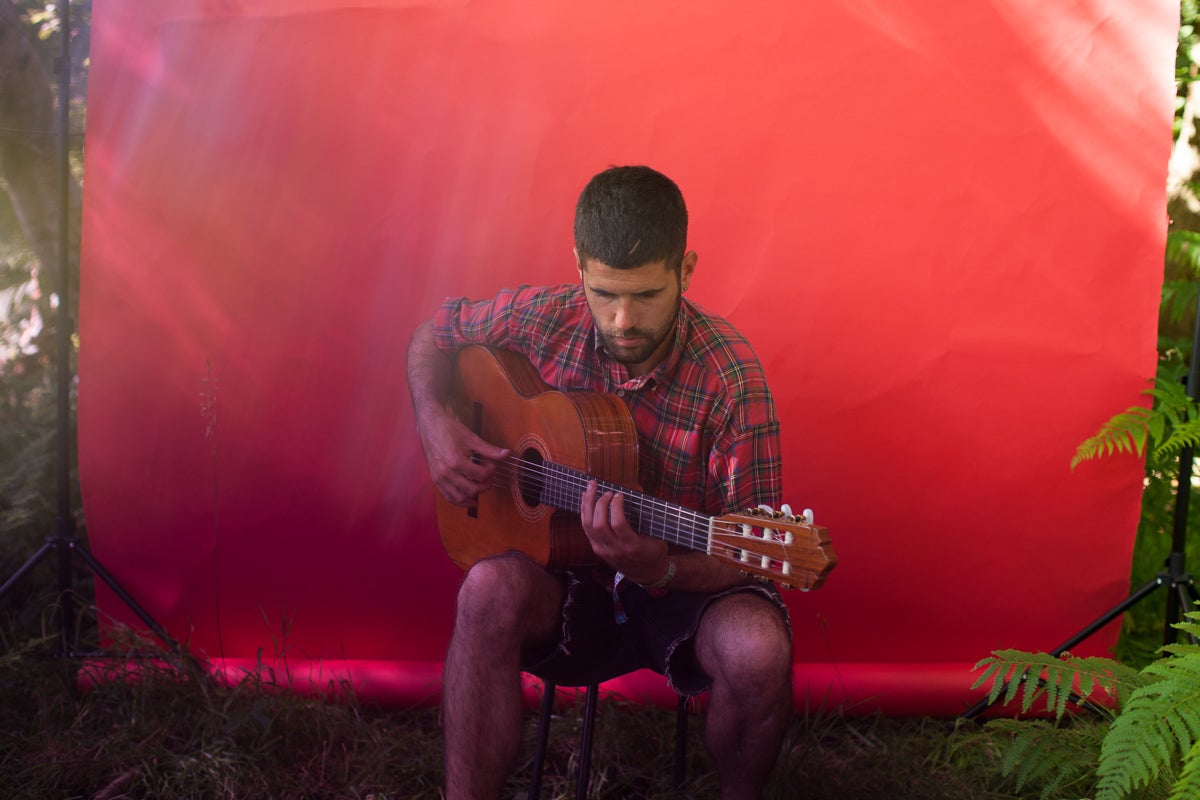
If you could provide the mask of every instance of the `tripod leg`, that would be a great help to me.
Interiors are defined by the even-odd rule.
[[[1077,634],[1058,646],[1052,653],[1056,656],[1068,651],[1100,629],[1157,589],[1167,585],[1167,576],[1160,573],[1131,594],[1123,601],[1098,618]]]
[[[1157,589],[1167,585],[1167,577],[1161,573],[1153,579],[1144,584],[1120,603],[1113,607],[1084,628],[1077,634],[1068,639],[1051,652],[1055,657],[1068,651],[1110,622]],[[962,714],[962,718],[967,719],[974,718],[989,706],[986,696]]]
[[[57,536],[55,546],[58,552],[57,564],[59,592],[59,609],[63,651],[67,653],[72,652],[77,645],[76,626],[76,608],[71,555],[72,543]]]
[[[1180,581],[1177,585],[1181,600],[1181,604],[1189,610],[1195,610],[1194,606],[1200,602],[1200,596],[1191,577],[1188,575],[1186,581]]]
[[[75,547],[73,548],[114,593],[166,644],[176,651],[181,651],[180,646],[158,622],[140,605],[131,596],[85,547]]]
[[[25,575],[54,549],[56,545],[52,540],[47,540],[20,568],[10,576],[0,588],[0,599],[2,599]]]

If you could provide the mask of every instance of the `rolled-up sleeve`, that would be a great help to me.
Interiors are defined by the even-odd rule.
[[[464,297],[446,299],[436,312],[433,319],[433,331],[436,344],[443,351],[455,351],[469,344],[486,344],[502,347],[511,347],[510,330],[513,303],[520,290],[504,289],[491,299],[474,301]]]

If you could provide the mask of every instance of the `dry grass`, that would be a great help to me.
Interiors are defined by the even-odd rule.
[[[441,736],[436,708],[386,709],[370,707],[344,695],[335,701],[301,697],[249,678],[238,686],[224,686],[180,664],[175,669],[137,660],[138,680],[102,681],[86,692],[78,688],[77,662],[49,655],[48,642],[33,640],[0,655],[0,797],[112,800],[116,798],[368,798],[393,800],[441,797]],[[832,712],[794,720],[768,792],[769,798],[872,798],[937,800],[1008,797],[998,773],[998,749],[976,731],[968,741],[953,733],[952,723],[929,719],[852,718]],[[702,717],[691,719],[687,779],[682,791],[672,788],[675,712],[604,698],[597,721],[591,798],[718,798],[715,778],[701,742]],[[554,718],[542,797],[573,798],[580,709],[570,705]],[[526,725],[526,744],[506,790],[507,797],[525,798],[537,713],[529,714]],[[123,663],[119,652],[112,652],[108,665]]]

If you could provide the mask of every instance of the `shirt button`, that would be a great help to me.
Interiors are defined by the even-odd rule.
[[[624,397],[626,393],[624,389],[619,389],[614,393],[619,397]]]

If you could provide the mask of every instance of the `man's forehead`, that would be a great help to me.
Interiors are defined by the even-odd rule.
[[[667,264],[665,260],[652,262],[628,269],[616,269],[594,259],[584,259],[581,269],[585,283],[590,286],[636,292],[668,286],[675,272]]]

